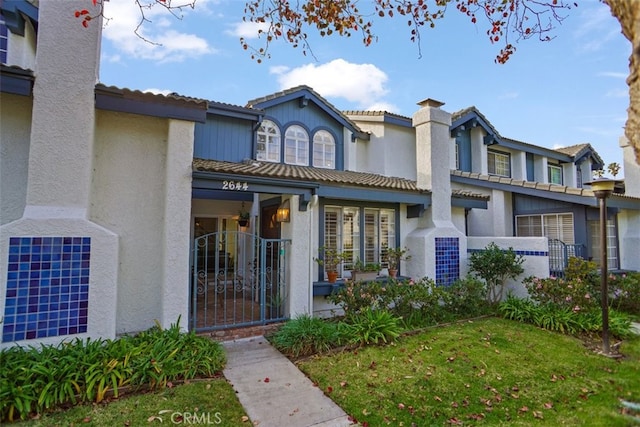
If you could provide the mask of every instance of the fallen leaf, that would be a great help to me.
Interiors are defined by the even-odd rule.
[[[541,419],[543,419],[544,418],[542,412],[538,411],[533,411],[533,414],[534,418]]]
[[[434,396],[434,399],[439,402],[442,402],[442,399],[438,396]]]
[[[331,386],[328,386],[326,390],[327,390],[327,393],[332,393],[333,389]]]
[[[91,420],[91,417],[85,417],[83,420],[84,423],[88,423],[91,422],[92,418]]]
[[[340,381],[340,385],[341,387],[345,387],[347,386],[347,382],[346,381],[342,381],[341,383]]]
[[[244,423],[249,421],[249,417],[245,415],[246,416],[242,416],[241,418],[241,422],[243,422]]]
[[[206,384],[205,389],[207,390],[211,389],[211,384]]]
[[[520,408],[519,411],[520,412],[525,412],[529,411],[529,408],[526,406],[524,406]]]
[[[406,407],[405,406],[403,403],[399,403],[398,406],[399,409],[402,410]]]
[[[551,409],[553,406],[554,405],[550,402],[548,402],[544,404],[544,408],[547,409]]]
[[[362,410],[362,414],[366,416],[368,416],[370,413],[366,408]]]
[[[264,380],[265,383],[269,383],[270,381],[269,377],[266,377]]]

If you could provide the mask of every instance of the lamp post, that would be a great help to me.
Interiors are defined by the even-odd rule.
[[[608,274],[607,239],[607,214],[606,199],[612,194],[616,181],[608,178],[601,178],[591,182],[591,188],[595,196],[599,200],[600,218],[600,234],[601,242],[600,246],[601,276],[601,296],[603,353],[607,356],[610,352],[609,334],[608,297]]]

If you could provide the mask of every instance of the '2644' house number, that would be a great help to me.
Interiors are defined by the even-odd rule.
[[[246,182],[234,181],[229,181],[225,180],[222,184],[222,189],[224,190],[239,191],[247,191],[249,187],[248,183]]]

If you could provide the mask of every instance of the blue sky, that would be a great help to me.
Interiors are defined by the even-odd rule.
[[[628,105],[627,78],[630,44],[621,34],[619,25],[606,6],[595,0],[580,0],[554,32],[555,39],[544,43],[533,39],[516,43],[517,51],[505,66],[493,63],[500,45],[491,45],[486,36],[484,22],[479,20],[477,27],[452,7],[433,29],[422,30],[421,57],[417,45],[412,42],[404,19],[375,20],[374,31],[379,38],[371,47],[363,47],[359,37],[345,38],[311,36],[314,58],[279,41],[270,47],[271,57],[259,64],[240,46],[239,36],[258,35],[255,28],[242,23],[245,2],[241,0],[197,0],[195,10],[186,10],[182,19],[177,19],[156,7],[146,14],[152,20],[142,27],[143,36],[159,44],[146,43],[134,34],[139,15],[132,0],[109,0],[104,14],[111,19],[104,28],[100,80],[104,84],[133,89],[169,92],[238,105],[246,105],[247,101],[301,84],[309,85],[341,110],[384,110],[411,117],[417,108],[416,103],[426,98],[434,98],[445,103],[443,108],[451,112],[475,105],[505,137],[551,148],[588,142],[592,144],[606,163],[623,161],[618,139],[622,135]],[[254,38],[250,43],[260,48],[262,41]]]

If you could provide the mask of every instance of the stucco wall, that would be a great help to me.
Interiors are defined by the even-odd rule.
[[[164,231],[167,122],[157,118],[102,111],[98,110],[96,118],[97,125],[91,193],[90,219],[120,235],[119,254],[120,252],[116,333],[144,330],[154,325],[154,319],[161,319],[162,300]]]
[[[0,93],[0,104],[11,108],[0,108],[0,115],[0,169],[0,225],[19,219],[22,215],[26,204],[26,194],[28,171],[31,124],[31,113],[32,103],[29,97]]]
[[[505,296],[509,290],[516,296],[520,297],[524,297],[528,294],[522,283],[523,279],[529,276],[544,277],[549,277],[549,267],[548,246],[547,237],[468,237],[467,242],[467,252],[481,250],[493,242],[503,249],[513,248],[516,253],[524,256],[524,262],[522,265],[525,271],[517,279],[508,281],[505,290]]]

